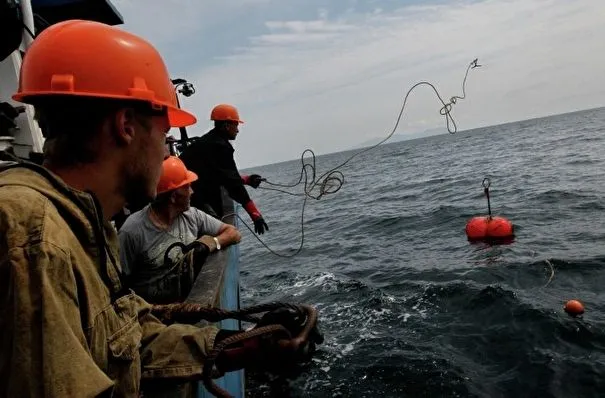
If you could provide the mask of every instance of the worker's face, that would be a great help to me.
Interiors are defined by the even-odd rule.
[[[127,153],[126,165],[124,175],[124,191],[127,202],[138,203],[152,200],[156,195],[157,185],[160,179],[165,152],[166,135],[170,128],[167,116],[163,115],[153,116],[135,115],[133,116],[126,115],[123,125],[126,132],[130,134]]]
[[[175,190],[172,197],[172,203],[176,210],[180,212],[187,211],[190,207],[190,201],[193,191],[190,184],[187,185]]]
[[[237,122],[232,122],[230,121],[225,123],[225,128],[227,132],[228,139],[231,140],[235,140],[236,137],[239,132],[239,123]]]

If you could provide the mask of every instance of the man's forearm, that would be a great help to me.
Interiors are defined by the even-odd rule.
[[[232,244],[238,243],[241,239],[241,233],[234,226],[227,224],[229,226],[217,236],[217,238],[221,246],[222,247],[226,247]]]

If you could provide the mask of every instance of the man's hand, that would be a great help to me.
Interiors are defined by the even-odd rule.
[[[264,179],[259,175],[257,174],[251,174],[253,175],[246,176],[242,176],[242,180],[245,185],[248,185],[256,189]]]
[[[317,344],[322,344],[324,340],[322,333],[320,332],[317,324],[313,325],[313,329],[306,339],[298,336],[304,328],[307,320],[307,315],[301,309],[289,308],[279,308],[265,314],[258,323],[256,327],[260,327],[273,324],[279,324],[288,330],[291,336],[290,339],[279,338],[275,339],[264,339],[265,349],[270,351],[274,350],[273,355],[277,356],[273,360],[277,362],[294,364],[303,361],[309,360],[315,351]]]
[[[244,205],[244,208],[249,215],[253,222],[255,228],[255,232],[260,235],[266,231],[264,230],[269,230],[268,226],[264,219],[252,200]]]
[[[299,364],[310,361],[316,349],[316,345],[323,343],[323,336],[319,330],[317,323],[313,325],[311,332],[305,338],[301,333],[305,327],[308,320],[307,314],[302,308],[290,307],[284,307],[265,313],[254,329],[270,325],[282,325],[289,333],[290,337],[282,333],[275,333],[265,334],[251,338],[227,347],[219,356],[216,363],[218,369],[222,373],[243,368],[256,369],[278,373],[295,370]],[[222,340],[241,332],[221,330],[216,336],[215,345]]]
[[[256,233],[260,235],[264,233],[266,229],[268,231],[269,230],[268,226],[263,217],[262,216],[253,221],[254,223],[254,228]]]
[[[263,179],[260,175],[254,174],[253,174],[249,176],[249,180],[248,185],[249,185],[255,189],[258,188],[258,187],[263,180]]]

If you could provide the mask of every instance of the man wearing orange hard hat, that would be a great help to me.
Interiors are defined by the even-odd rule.
[[[119,232],[122,268],[133,290],[151,303],[167,303],[184,301],[189,293],[208,254],[239,242],[241,238],[239,231],[232,225],[224,223],[194,207],[190,207],[191,185],[198,178],[196,174],[188,170],[177,156],[169,156],[163,163],[163,169],[157,190],[157,196],[152,203],[128,217]]]
[[[233,158],[234,148],[228,141],[234,140],[239,132],[239,124],[243,123],[236,107],[228,104],[219,104],[212,109],[210,118],[214,123],[214,128],[185,148],[180,156],[188,168],[198,174],[199,178],[193,185],[194,194],[192,198],[192,205],[201,209],[221,219],[224,215],[222,204],[221,186],[225,188],[231,198],[242,205],[254,223],[255,231],[259,234],[263,234],[268,228],[267,224],[254,202],[250,197],[244,185],[256,188],[261,184],[262,176],[255,174],[241,176]]]
[[[19,87],[14,99],[34,106],[45,138],[43,166],[17,161],[3,167],[0,173],[0,374],[0,397],[96,397],[101,396],[140,397],[142,379],[189,380],[201,377],[204,361],[214,346],[225,338],[226,333],[213,326],[199,327],[177,323],[167,326],[151,314],[151,305],[123,285],[117,234],[109,219],[128,202],[154,199],[162,170],[166,134],[170,128],[191,125],[197,121],[194,116],[178,107],[175,91],[162,57],[149,42],[118,28],[92,21],[71,20],[52,25],[39,34],[25,54],[21,68]],[[286,357],[283,343],[295,350],[307,343],[288,339],[250,348],[230,353],[223,351],[217,359],[217,374],[253,363],[262,363],[268,351]]]

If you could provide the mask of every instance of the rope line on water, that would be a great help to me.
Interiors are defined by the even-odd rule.
[[[543,261],[547,262],[546,263],[550,268],[551,274],[547,282],[543,287],[544,288],[545,288],[549,285],[553,278],[554,278],[555,274],[554,268],[551,262],[547,259]]]
[[[379,142],[355,153],[337,166],[332,168],[316,178],[316,155],[311,149],[305,149],[301,156],[301,169],[298,181],[288,184],[273,182],[266,179],[261,180],[271,187],[257,187],[260,189],[274,191],[294,196],[304,196],[301,213],[301,239],[299,247],[291,254],[278,253],[263,242],[261,238],[255,234],[253,229],[238,215],[234,213],[226,214],[222,219],[231,215],[235,216],[251,231],[253,235],[268,251],[277,256],[287,258],[295,257],[300,252],[304,244],[304,212],[308,198],[319,200],[324,196],[338,192],[344,183],[344,175],[339,169],[345,166],[356,157],[372,150],[385,142],[394,135],[401,121],[410,95],[417,87],[425,85],[432,89],[442,105],[439,111],[440,115],[444,116],[448,133],[453,134],[457,132],[457,126],[451,112],[458,100],[466,99],[466,84],[468,76],[470,70],[481,66],[476,58],[467,66],[462,84],[462,96],[454,95],[446,103],[435,86],[431,82],[421,81],[413,85],[407,92],[405,96],[394,126],[389,134]],[[288,188],[295,188],[303,183],[303,193],[296,193],[287,191]],[[306,162],[305,154],[310,153],[310,163]]]

